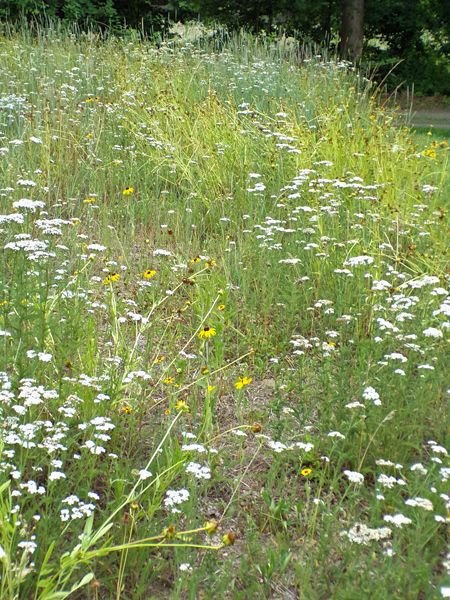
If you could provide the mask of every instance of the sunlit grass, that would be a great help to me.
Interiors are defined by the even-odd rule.
[[[211,42],[167,43],[158,48],[136,41],[40,30],[35,38],[25,31],[0,37],[0,177],[2,269],[0,288],[1,377],[0,548],[2,598],[151,598],[172,597],[439,598],[445,563],[448,470],[445,461],[448,325],[447,229],[448,148],[442,135],[422,136],[394,126],[394,116],[378,107],[374,88],[347,65],[295,53],[248,36],[232,39],[214,54]]]

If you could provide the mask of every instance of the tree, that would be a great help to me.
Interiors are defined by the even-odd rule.
[[[362,56],[364,35],[364,0],[343,0],[340,39],[340,54],[342,58],[350,60],[355,63],[360,62]]]

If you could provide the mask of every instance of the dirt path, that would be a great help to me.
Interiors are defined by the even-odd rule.
[[[416,127],[429,127],[450,129],[450,107],[449,109],[419,110],[413,111],[410,113],[404,113],[407,122]]]
[[[427,97],[414,96],[404,93],[383,96],[383,105],[390,106],[396,110],[400,109],[402,117],[399,121],[414,127],[421,127],[425,128],[430,127],[442,129],[450,129],[450,99],[442,96],[425,96]]]

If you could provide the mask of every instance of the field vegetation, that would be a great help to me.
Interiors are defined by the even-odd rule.
[[[446,548],[448,520],[447,371],[450,301],[447,269],[448,141],[428,131],[417,138],[377,101],[377,89],[345,63],[305,52],[301,61],[284,46],[242,34],[229,39],[218,52],[212,42],[179,39],[156,46],[135,39],[49,30],[6,32],[0,39],[0,223],[1,243],[0,322],[0,597],[5,600],[227,598],[416,600],[450,597],[445,582],[450,563]]]

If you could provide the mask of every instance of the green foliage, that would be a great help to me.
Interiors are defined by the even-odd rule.
[[[95,23],[103,28],[107,26],[117,31],[124,25],[142,30],[148,34],[168,29],[169,21],[199,18],[232,29],[244,28],[276,37],[282,34],[295,37],[303,43],[307,41],[337,49],[343,0],[318,0],[314,2],[307,0],[267,0],[244,2],[237,0],[171,0],[167,2],[160,0],[9,0],[6,6],[0,8],[0,17],[14,20],[23,17],[37,19],[56,18],[81,24]],[[416,93],[450,95],[450,3],[446,0],[365,0],[365,34],[366,46],[363,58],[375,79],[381,81],[389,74],[388,85],[392,88],[402,85],[414,85]]]
[[[448,473],[443,443],[447,430],[445,395],[448,389],[448,313],[445,208],[448,165],[448,141],[431,133],[414,139],[406,128],[394,127],[396,116],[375,103],[372,85],[341,62],[313,58],[301,64],[270,36],[230,35],[221,54],[213,51],[215,40],[192,38],[180,27],[180,38],[158,47],[130,32],[128,37],[64,34],[64,30],[36,28],[32,39],[28,29],[1,37],[0,104],[0,535],[0,600],[76,598],[309,598],[435,598],[444,584]]]
[[[403,83],[414,84],[417,92],[424,94],[437,94],[450,95],[450,4],[445,0],[410,0],[406,3],[401,0],[367,0],[366,9],[365,35],[368,41],[365,60],[375,66],[378,73],[377,77],[382,78],[395,66],[394,70],[388,79],[392,88]]]
[[[70,22],[95,22],[106,25],[111,25],[118,22],[119,17],[119,13],[115,5],[115,0],[10,0],[6,7],[0,8],[0,17],[6,18],[12,20],[23,18],[34,18],[39,20],[43,20],[47,18],[56,18],[63,19]]]

